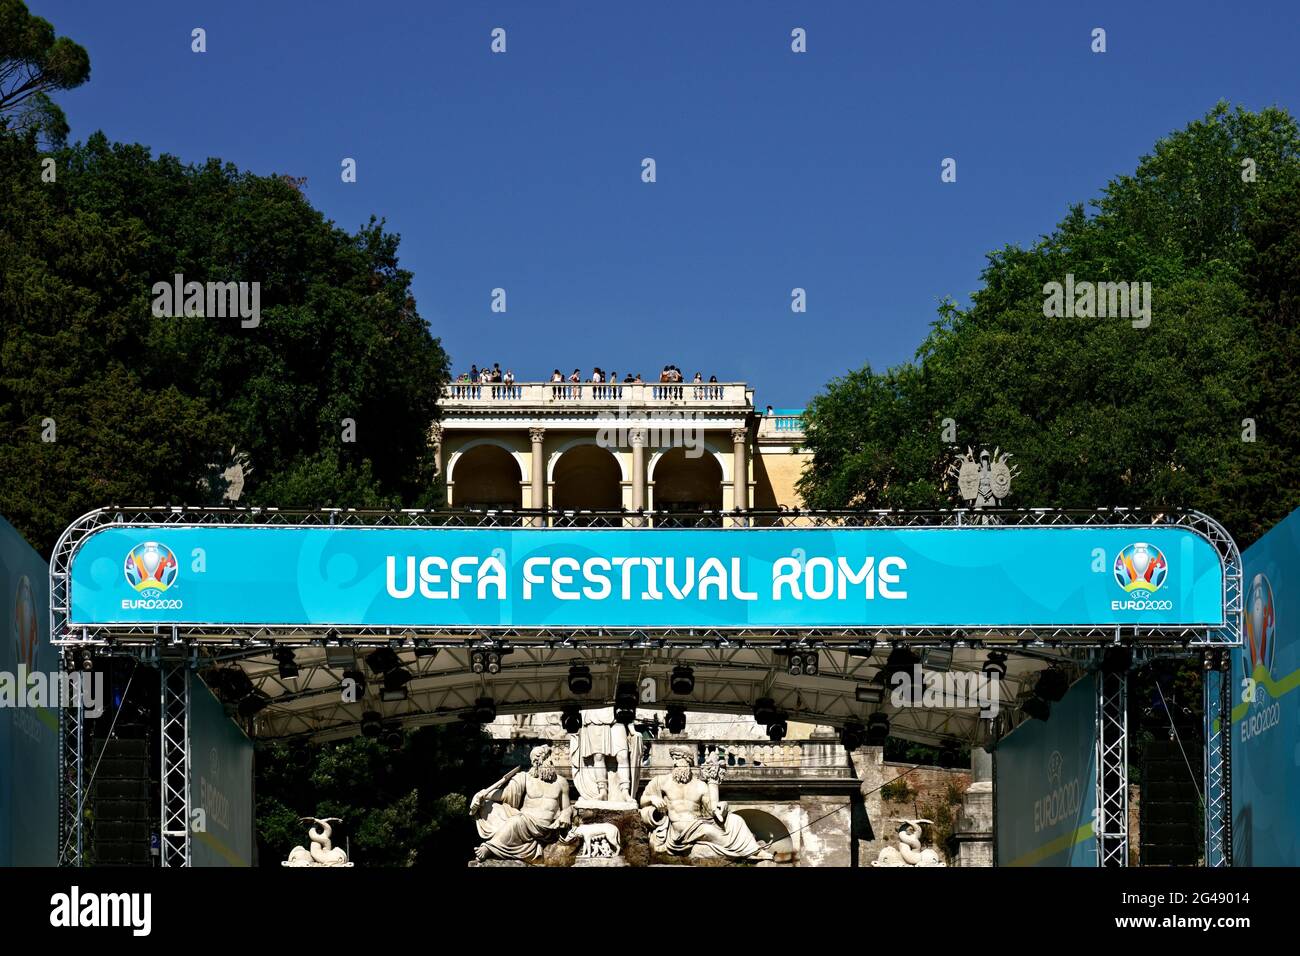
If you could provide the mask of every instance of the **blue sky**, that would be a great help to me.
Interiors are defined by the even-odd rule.
[[[1300,110],[1300,10],[1292,0],[1248,3],[987,3],[741,2],[472,3],[316,0],[310,3],[28,0],[30,8],[89,49],[92,81],[61,97],[77,140],[96,130],[195,162],[214,155],[255,172],[306,176],[309,200],[343,228],[354,229],[374,213],[402,236],[402,264],[413,272],[418,307],[462,371],[472,362],[499,362],[525,380],[595,366],[654,377],[665,363],[755,385],[758,405],[800,406],[831,378],[867,363],[880,369],[912,358],[945,295],[964,302],[978,285],[985,253],[1008,243],[1029,244],[1117,173],[1129,172],[1157,138],[1206,113],[1217,101]],[[340,182],[341,158],[357,159],[358,182]],[[207,30],[207,54],[190,52],[192,28]],[[807,313],[790,312],[793,287],[807,289]],[[508,31],[504,56],[488,49],[495,26]],[[641,183],[642,157],[656,159],[658,182]],[[957,159],[957,183],[939,181],[943,158]],[[1092,28],[1107,30],[1107,53],[1090,52]],[[507,289],[507,313],[489,311],[494,287]],[[807,30],[808,53],[791,52],[790,31]]]

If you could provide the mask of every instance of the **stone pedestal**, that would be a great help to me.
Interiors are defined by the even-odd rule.
[[[962,808],[954,835],[958,845],[958,857],[955,865],[965,867],[990,867],[994,865],[993,824],[994,811],[993,802],[992,756],[979,747],[972,749],[972,783],[965,793]]]

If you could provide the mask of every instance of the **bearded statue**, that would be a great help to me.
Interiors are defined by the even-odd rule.
[[[543,744],[530,752],[531,767],[525,775],[518,766],[511,770],[495,784],[478,792],[471,801],[470,814],[475,817],[479,835],[485,841],[476,849],[476,857],[480,862],[491,858],[532,862],[542,859],[545,845],[563,837],[572,822],[568,781],[560,777],[551,758],[553,748]]]

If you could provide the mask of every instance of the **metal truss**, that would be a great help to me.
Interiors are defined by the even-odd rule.
[[[58,841],[59,851],[58,866],[81,867],[85,861],[85,804],[88,782],[84,779],[85,765],[85,718],[82,695],[75,693],[70,695],[68,705],[59,709],[59,810]],[[67,674],[70,666],[65,656],[61,661],[61,670]]]
[[[400,510],[228,508],[176,507],[111,507],[87,513],[67,528],[55,546],[50,564],[51,636],[56,644],[107,641],[152,645],[181,638],[239,647],[258,641],[296,642],[350,640],[362,645],[412,646],[415,639],[453,644],[485,639],[534,643],[561,643],[579,640],[585,645],[613,647],[726,645],[731,642],[796,640],[855,645],[880,640],[909,645],[1002,643],[1041,647],[1065,644],[1098,648],[1134,640],[1148,646],[1241,646],[1242,566],[1239,551],[1227,532],[1213,519],[1194,511],[1012,509],[911,511],[807,511],[793,510],[674,513],[617,511],[495,510]],[[657,528],[928,528],[1024,526],[1186,526],[1206,538],[1223,560],[1225,620],[1218,626],[964,628],[952,627],[796,628],[714,628],[684,629],[579,627],[539,628],[243,627],[202,623],[183,625],[111,625],[75,628],[70,625],[69,572],[77,547],[93,532],[112,525],[143,527],[230,525],[266,527],[428,527],[637,528],[646,534]]]
[[[1096,674],[1097,699],[1096,708],[1097,742],[1096,812],[1095,824],[1098,867],[1123,867],[1129,864],[1128,842],[1129,820],[1128,785],[1127,669],[1114,671],[1104,666]]]
[[[160,737],[161,763],[160,767],[161,815],[160,839],[161,867],[188,867],[191,862],[190,821],[190,664],[188,660],[163,659],[160,663]]]
[[[1232,865],[1231,709],[1231,661],[1228,653],[1221,651],[1206,651],[1204,659],[1203,682],[1204,733],[1205,865],[1209,867],[1227,867]]]

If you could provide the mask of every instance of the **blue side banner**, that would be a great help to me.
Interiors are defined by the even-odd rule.
[[[199,679],[191,677],[190,743],[191,753],[190,777],[192,823],[196,811],[202,811],[196,818],[203,825],[193,832],[191,844],[192,866],[201,867],[251,866],[253,861],[253,771],[254,747],[245,735],[226,715],[223,707]]]
[[[998,744],[995,757],[997,859],[1000,866],[1096,866],[1096,839],[1093,828],[1093,811],[1096,805],[1096,675],[1090,675],[1077,682],[1060,702],[1051,705],[1050,721],[1027,720]]]
[[[55,866],[58,860],[58,716],[55,708],[44,706],[30,691],[38,685],[28,681],[33,674],[41,674],[40,684],[52,683],[60,668],[57,653],[48,638],[48,565],[9,523],[0,517],[0,763],[0,865],[29,866]]]
[[[1300,718],[1300,586],[1300,511],[1294,512],[1243,553],[1245,596],[1245,646],[1232,653],[1231,763],[1233,790],[1233,864],[1240,866],[1300,866]]]
[[[708,627],[1217,625],[1223,621],[1223,570],[1214,546],[1196,532],[1182,527],[1040,527],[809,529],[515,529],[199,526],[127,527],[100,529],[81,543],[71,565],[71,621],[75,624],[137,623],[450,627]]]

